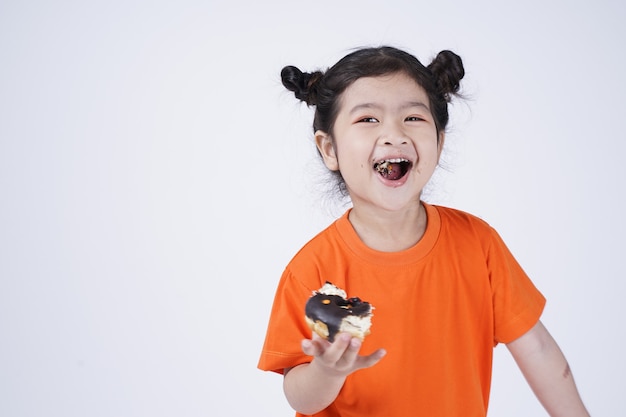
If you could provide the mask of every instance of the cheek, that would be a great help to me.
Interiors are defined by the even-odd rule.
[[[440,148],[435,144],[431,144],[426,147],[423,147],[419,153],[420,157],[419,158],[418,165],[420,165],[424,168],[432,168],[437,166],[439,161],[440,152]]]

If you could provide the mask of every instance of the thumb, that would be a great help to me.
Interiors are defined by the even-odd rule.
[[[359,368],[367,368],[372,366],[378,363],[387,353],[385,349],[379,349],[368,356],[362,356],[358,358],[358,364]]]

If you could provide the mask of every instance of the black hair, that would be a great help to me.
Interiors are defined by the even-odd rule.
[[[447,105],[450,101],[452,95],[457,94],[460,87],[460,81],[465,74],[461,58],[453,52],[448,50],[441,51],[427,67],[411,54],[390,46],[360,49],[346,56],[325,72],[317,71],[311,73],[303,72],[294,66],[285,66],[281,72],[282,84],[298,98],[310,106],[316,106],[313,127],[314,131],[320,130],[332,135],[332,129],[339,110],[339,97],[356,80],[363,77],[374,77],[399,72],[404,72],[418,83],[425,91],[430,101],[430,105],[438,132],[445,131],[449,118]]]

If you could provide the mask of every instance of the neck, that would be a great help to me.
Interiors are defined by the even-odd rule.
[[[415,245],[421,238],[426,230],[427,220],[426,210],[422,204],[418,203],[399,211],[373,210],[356,206],[350,212],[349,219],[359,238],[369,247],[375,250],[386,252],[395,252],[405,250]]]

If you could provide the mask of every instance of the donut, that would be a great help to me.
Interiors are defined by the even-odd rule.
[[[371,321],[373,306],[357,297],[347,299],[346,292],[327,281],[319,290],[313,292],[312,296],[308,299],[305,308],[305,319],[310,329],[321,337],[332,342],[338,333],[346,332],[362,340],[370,333]]]

